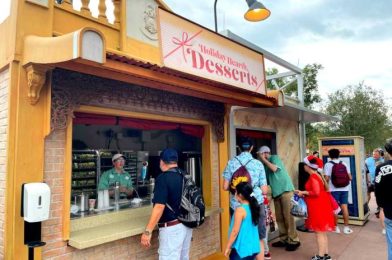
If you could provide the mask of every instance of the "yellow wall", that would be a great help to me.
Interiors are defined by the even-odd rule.
[[[5,218],[5,211],[6,207],[5,202],[5,197],[7,189],[7,180],[6,176],[7,172],[7,156],[8,134],[8,110],[9,82],[9,78],[10,74],[8,68],[4,69],[5,70],[0,70],[0,259],[4,259],[4,240]]]
[[[27,248],[23,243],[23,220],[20,216],[21,194],[21,184],[28,182],[39,182],[43,180],[44,146],[44,138],[46,130],[47,120],[47,111],[50,104],[47,100],[48,92],[47,88],[41,91],[41,99],[36,105],[32,106],[27,98],[27,80],[25,70],[20,66],[18,62],[13,62],[11,66],[11,73],[9,105],[9,112],[10,118],[8,130],[9,134],[7,169],[7,196],[6,222],[5,251],[6,259],[16,259],[22,255],[27,256]]]

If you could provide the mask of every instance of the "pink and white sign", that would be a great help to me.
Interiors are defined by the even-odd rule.
[[[172,14],[164,10],[158,9],[159,19],[161,51],[164,66],[170,68],[187,73],[241,88],[250,91],[262,94],[266,94],[265,82],[264,63],[263,55],[231,41],[208,30]]]

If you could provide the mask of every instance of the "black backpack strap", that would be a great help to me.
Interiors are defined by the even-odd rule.
[[[244,166],[245,166],[250,162],[255,159],[253,159],[253,158],[249,160]]]
[[[239,165],[243,166],[242,162],[236,157],[233,157],[241,164]]]
[[[233,157],[236,159],[237,159],[237,160],[240,164],[242,166],[246,166],[250,161],[255,160],[253,158],[248,161],[244,164],[242,164],[242,163],[237,157]]]

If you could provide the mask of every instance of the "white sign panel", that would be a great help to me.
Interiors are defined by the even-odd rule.
[[[159,9],[159,21],[161,48],[163,62],[164,66],[173,69],[219,82],[261,94],[266,94],[265,84],[264,61],[262,54],[258,53],[232,41],[214,33],[204,28],[161,9]]]

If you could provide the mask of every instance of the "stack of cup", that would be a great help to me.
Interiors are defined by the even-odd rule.
[[[103,191],[103,206],[104,208],[108,208],[109,206],[109,189],[108,191],[107,189]]]
[[[104,207],[104,192],[103,190],[99,190],[98,193],[98,209],[103,209]]]

